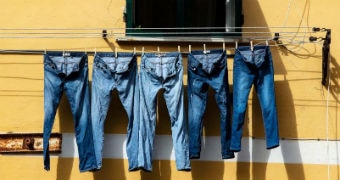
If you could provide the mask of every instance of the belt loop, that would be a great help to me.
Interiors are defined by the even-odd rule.
[[[143,51],[141,58],[141,63],[140,67],[143,68],[145,67],[144,62],[145,64],[145,59],[144,58],[145,56]],[[144,49],[144,48],[143,47],[143,49]]]

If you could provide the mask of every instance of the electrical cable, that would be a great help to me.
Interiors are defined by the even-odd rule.
[[[330,180],[330,160],[329,143],[329,102],[330,94],[331,78],[331,74],[329,73],[328,85],[327,90],[326,107],[326,136],[327,152],[327,174],[328,180]],[[329,59],[331,58],[330,56]]]

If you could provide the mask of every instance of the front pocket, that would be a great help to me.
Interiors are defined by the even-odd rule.
[[[258,68],[261,67],[261,66],[265,60],[266,52],[264,49],[259,49],[261,50],[257,50],[253,53],[255,54],[254,61],[255,64],[257,68],[258,66]]]
[[[130,61],[126,61],[118,62],[117,66],[115,70],[116,70],[116,73],[124,73],[128,71],[129,71],[130,66],[131,62],[131,59]]]
[[[196,60],[194,56],[190,56],[192,57],[188,57],[190,58],[189,63],[189,67],[192,71],[196,71],[200,65],[200,62]]]
[[[177,73],[179,68],[180,69],[182,67],[180,63],[168,63],[170,64],[166,64],[162,66],[162,70],[163,70],[162,74],[164,79],[175,76]]]

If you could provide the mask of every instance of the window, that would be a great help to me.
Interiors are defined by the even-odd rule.
[[[219,37],[240,35],[240,33],[235,33],[241,31],[241,28],[234,28],[237,27],[241,27],[243,23],[242,6],[242,0],[127,0],[125,17],[126,23],[126,36],[162,36],[160,37],[168,36],[208,36]]]

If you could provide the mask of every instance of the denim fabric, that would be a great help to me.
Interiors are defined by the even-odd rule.
[[[64,91],[69,101],[74,121],[75,129],[75,133],[79,156],[80,161],[79,164],[79,168],[81,172],[88,171],[97,169],[93,140],[92,130],[90,118],[90,99],[88,77],[88,56],[84,53],[78,53],[74,52],[70,53],[54,52],[50,52],[44,55],[44,117],[43,140],[44,170],[50,170],[49,144],[49,140],[55,117],[57,108],[60,102],[61,97]]]
[[[222,158],[225,159],[234,158],[234,153],[230,149],[231,127],[230,104],[229,97],[228,99],[229,92],[228,73],[226,61],[227,56],[224,50],[212,50],[206,53],[202,51],[192,51],[188,56],[188,112],[189,134],[189,149],[190,159],[195,159],[200,158],[202,129],[203,125],[203,118],[206,107],[208,91],[209,85],[215,92],[215,99],[220,112],[220,123],[221,145]]]
[[[135,170],[138,166],[137,162],[138,158],[138,139],[139,105],[138,73],[137,60],[136,56],[132,53],[125,53],[117,53],[117,58],[114,53],[98,53],[95,55],[93,68],[92,83],[92,105],[91,103],[92,116],[93,132],[98,169],[102,167],[102,159],[104,136],[104,125],[111,99],[111,94],[115,88],[118,92],[120,100],[128,116],[127,139],[126,148],[129,164],[129,170]]]
[[[233,120],[232,127],[231,150],[237,152],[241,150],[241,143],[244,120],[250,90],[253,84],[255,88],[261,107],[264,124],[266,143],[266,148],[269,149],[279,146],[279,141],[278,122],[276,106],[274,83],[274,72],[271,53],[269,46],[255,46],[252,52],[249,47],[240,47],[236,50],[234,59],[233,80]]]
[[[142,169],[148,171],[152,171],[152,160],[153,144],[155,135],[156,117],[156,104],[157,94],[160,89],[164,89],[164,97],[170,117],[172,134],[173,145],[175,150],[176,166],[178,170],[190,170],[191,168],[189,157],[189,150],[187,136],[187,127],[185,115],[184,104],[183,70],[181,54],[173,52],[175,53],[165,53],[160,55],[149,53],[143,55],[142,58],[140,68],[140,118],[139,155],[139,160]]]

